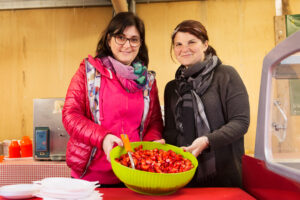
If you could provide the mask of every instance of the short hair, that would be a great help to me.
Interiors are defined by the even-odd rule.
[[[174,45],[174,39],[177,33],[180,32],[186,32],[191,34],[195,36],[201,40],[204,43],[209,40],[208,36],[207,31],[203,24],[202,25],[199,21],[193,20],[184,20],[179,24],[177,25],[172,34],[171,38],[172,40],[171,47],[170,51],[172,52],[172,49]],[[210,55],[208,54],[216,55],[218,55],[217,54],[214,48],[209,45],[206,51],[205,52],[205,56]]]

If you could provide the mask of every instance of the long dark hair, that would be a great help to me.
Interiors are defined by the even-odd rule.
[[[141,45],[137,56],[134,61],[138,61],[142,62],[145,66],[148,66],[149,60],[148,55],[148,51],[147,47],[145,43],[145,29],[143,21],[137,16],[131,12],[120,12],[112,18],[112,19],[105,30],[103,31],[102,36],[99,42],[98,43],[96,53],[96,57],[101,58],[101,57],[110,56],[114,57],[112,53],[111,49],[108,44],[108,41],[112,35],[122,34],[125,29],[130,26],[135,26],[138,31],[140,35],[141,41]]]
[[[183,21],[179,24],[175,28],[171,38],[172,38],[171,49],[170,48],[171,55],[172,57],[172,51],[174,44],[174,39],[175,37],[178,32],[186,32],[191,34],[195,36],[201,40],[204,43],[209,40],[206,28],[198,21],[194,20],[187,20]],[[216,51],[212,46],[208,45],[208,47],[206,51],[205,52],[205,56],[210,55],[208,54],[217,55]]]

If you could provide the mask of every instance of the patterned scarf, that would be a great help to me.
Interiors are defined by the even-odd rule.
[[[195,139],[211,132],[209,124],[205,113],[204,106],[201,100],[201,97],[210,85],[213,77],[215,67],[221,63],[217,56],[213,56],[209,55],[205,61],[196,64],[188,68],[180,66],[176,73],[177,84],[178,88],[176,91],[179,97],[175,107],[175,114],[176,128],[180,131],[179,140],[180,146],[187,146],[192,144]],[[197,173],[197,182],[205,182],[215,175],[216,171],[215,164],[215,157],[213,149],[207,149],[200,154],[197,158],[199,162]]]
[[[147,82],[147,68],[140,63],[141,62],[136,62],[131,66],[125,65],[120,62],[109,56],[101,58],[102,61],[104,65],[110,69],[115,71],[117,77],[124,89],[129,92],[132,93],[136,92],[144,88]]]

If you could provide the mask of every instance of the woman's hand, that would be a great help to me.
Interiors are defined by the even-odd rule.
[[[155,140],[152,142],[157,142],[161,144],[165,144],[165,140],[163,139],[159,139],[161,140]]]
[[[200,137],[193,141],[193,142],[190,146],[186,147],[181,147],[183,150],[191,153],[196,157],[201,154],[203,150],[207,148],[209,146],[209,142],[207,137],[205,136],[201,136],[203,137]]]
[[[115,143],[119,146],[123,146],[123,143],[121,139],[116,136],[111,134],[107,134],[104,139],[103,141],[103,145],[102,145],[104,153],[106,154],[107,158],[107,159],[110,163],[110,158],[109,154],[112,149],[113,148]]]

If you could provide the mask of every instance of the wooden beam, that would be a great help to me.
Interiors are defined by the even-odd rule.
[[[127,0],[111,0],[113,7],[115,11],[115,13],[123,12],[127,12],[128,11],[128,7]]]
[[[289,0],[282,0],[282,15],[287,15],[291,14],[291,8],[290,10]]]
[[[286,38],[286,30],[285,15],[281,15],[283,16],[275,16],[274,18],[274,22],[275,38],[275,45],[276,45]]]

